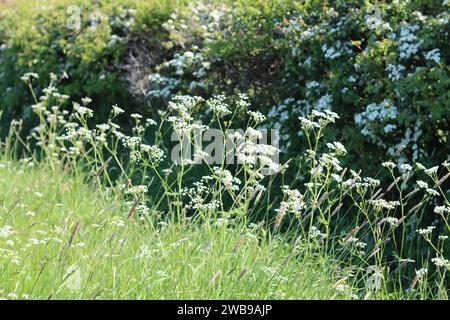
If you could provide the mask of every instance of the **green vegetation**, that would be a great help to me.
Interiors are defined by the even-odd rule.
[[[30,162],[15,163],[2,161],[0,165],[0,253],[0,297],[26,299],[203,299],[207,298],[234,299],[265,299],[288,298],[303,299],[338,298],[331,286],[334,282],[332,262],[323,257],[298,257],[298,251],[284,241],[282,237],[258,239],[263,231],[257,226],[236,225],[232,226],[214,220],[211,224],[162,222],[127,219],[124,214],[123,203],[111,195],[103,201],[101,195],[81,179],[62,171],[51,170],[44,165],[31,166]]]
[[[449,151],[450,80],[448,37],[450,30],[449,3],[443,0],[372,2],[363,0],[339,1],[257,1],[251,0],[227,1],[205,0],[177,1],[110,0],[94,1],[33,1],[15,0],[0,11],[0,107],[5,111],[2,132],[6,133],[11,118],[23,118],[28,127],[34,121],[30,107],[31,102],[17,76],[29,72],[35,72],[41,75],[66,72],[69,76],[60,86],[60,91],[78,100],[88,95],[94,102],[97,120],[104,121],[112,104],[118,104],[128,112],[138,112],[150,117],[165,107],[174,95],[195,95],[208,98],[215,94],[247,94],[255,108],[269,116],[269,124],[281,129],[286,159],[298,155],[306,143],[295,123],[298,116],[304,116],[314,109],[332,109],[342,117],[327,138],[341,140],[349,150],[348,163],[371,174],[377,174],[377,163],[390,156],[399,164],[418,161],[430,166],[447,159]],[[78,18],[81,28],[66,28]],[[38,92],[46,87],[46,80],[37,84]],[[79,16],[69,5],[79,7]]]
[[[0,299],[92,299],[207,298],[448,299],[450,278],[448,238],[450,234],[449,53],[449,1],[397,1],[372,5],[366,1],[231,1],[201,0],[164,2],[137,0],[115,1],[14,1],[0,6]],[[263,138],[264,129],[280,131],[279,145]]]
[[[176,5],[177,1],[139,1],[135,0],[119,1],[103,1],[95,2],[86,0],[66,1],[48,1],[44,0],[30,1],[19,0],[9,4],[0,10],[0,45],[2,45],[0,56],[0,89],[1,93],[0,106],[10,121],[12,117],[20,117],[32,122],[29,96],[23,94],[23,85],[17,75],[32,71],[40,74],[59,73],[66,72],[70,77],[64,82],[63,92],[77,98],[87,95],[99,102],[99,107],[96,111],[99,117],[114,103],[127,104],[131,97],[125,89],[125,80],[121,77],[124,60],[129,53],[128,42],[135,41],[139,34],[151,34],[154,42],[160,41],[162,31],[157,27],[169,17],[171,4]],[[46,83],[42,82],[41,89],[45,87]],[[77,23],[78,19],[80,24],[78,29]]]
[[[205,101],[198,97],[178,96],[170,103],[167,111],[162,113],[158,122],[135,114],[129,115],[135,123],[129,136],[116,124],[125,111],[114,105],[106,122],[90,128],[89,121],[94,115],[88,98],[77,104],[73,113],[64,112],[59,105],[66,99],[55,89],[58,78],[54,75],[44,95],[37,99],[33,89],[34,73],[22,76],[36,100],[32,108],[41,122],[24,141],[21,137],[20,121],[13,123],[0,151],[5,156],[2,165],[2,253],[6,260],[1,266],[8,297],[26,297],[83,298],[206,297],[351,298],[357,299],[420,298],[447,299],[449,262],[445,257],[448,252],[444,245],[448,238],[450,203],[441,187],[450,174],[450,163],[427,169],[420,164],[402,166],[402,172],[399,176],[393,162],[382,163],[394,180],[388,188],[380,187],[380,181],[341,167],[339,159],[348,152],[340,142],[326,143],[327,151],[320,148],[324,131],[340,117],[331,111],[314,112],[306,118],[299,119],[310,147],[299,163],[279,164],[271,160],[276,148],[266,144],[256,144],[255,139],[260,133],[254,128],[266,119],[261,113],[246,111],[252,118],[244,134],[234,141],[239,162],[231,166],[224,161],[216,166],[200,165],[184,157],[180,160],[168,159],[171,150],[164,133],[173,130],[195,146],[196,129],[206,133],[209,127],[219,127],[222,135],[233,126],[233,118],[249,108],[248,98],[242,95],[233,108],[220,96]],[[440,223],[421,229],[421,220],[431,201],[443,204],[433,207]],[[71,269],[83,282],[74,292],[64,286]],[[211,110],[208,126],[199,125],[195,118],[204,107]],[[288,165],[297,169],[296,176],[285,176]],[[152,126],[157,128],[149,141],[144,135]],[[206,155],[197,150],[197,156],[206,160]],[[204,175],[199,179],[199,167],[203,168]],[[17,157],[23,165],[12,162]]]

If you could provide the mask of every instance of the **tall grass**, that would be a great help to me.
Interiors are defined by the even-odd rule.
[[[310,146],[305,154],[282,164],[273,161],[274,147],[255,143],[259,135],[257,129],[264,123],[265,115],[249,111],[247,97],[241,96],[231,106],[222,95],[205,101],[200,97],[177,96],[155,121],[136,114],[128,115],[133,122],[132,131],[126,132],[115,123],[117,118],[126,116],[120,107],[113,106],[107,123],[94,125],[90,120],[93,114],[88,97],[73,105],[73,112],[67,111],[68,97],[58,93],[56,87],[59,78],[52,74],[50,85],[38,99],[31,82],[39,75],[27,74],[22,79],[28,84],[35,101],[33,109],[39,120],[39,126],[24,140],[19,133],[20,122],[12,123],[10,137],[1,145],[6,162],[17,156],[17,143],[28,158],[27,163],[36,165],[58,180],[69,176],[80,189],[62,194],[51,188],[63,185],[62,181],[47,187],[39,184],[49,195],[30,205],[41,209],[46,220],[53,221],[45,232],[62,233],[47,249],[48,240],[31,235],[30,222],[25,209],[12,215],[18,196],[5,197],[3,227],[18,223],[16,232],[14,227],[5,229],[6,238],[18,236],[19,251],[11,250],[11,255],[24,254],[14,266],[9,264],[1,271],[9,293],[30,294],[34,297],[111,298],[187,297],[204,298],[346,298],[365,299],[448,298],[448,241],[450,204],[444,186],[450,174],[450,163],[427,169],[419,163],[398,166],[390,161],[381,164],[393,179],[389,186],[381,186],[380,181],[341,166],[340,160],[347,152],[341,142],[322,142],[323,134],[340,117],[329,110],[317,111],[298,121]],[[169,158],[174,143],[167,142],[172,131],[180,138],[186,138],[189,146],[196,147],[196,133],[217,127],[224,139],[235,118],[247,113],[250,119],[244,133],[233,136],[238,160],[233,166],[223,161],[215,166],[184,159],[175,165]],[[82,272],[81,288],[72,291],[65,286],[67,268]],[[433,225],[421,228],[425,210],[434,210],[437,219]],[[196,160],[206,160],[205,152],[196,149]],[[27,168],[31,174],[21,176],[18,185],[37,172]],[[16,191],[24,197],[34,197],[32,192],[22,193],[28,186]],[[24,168],[8,163],[8,170]],[[54,210],[42,210],[54,202]],[[264,175],[268,169],[276,174]],[[56,204],[68,207],[62,211]]]
[[[105,196],[106,202],[102,200],[96,188],[88,185],[64,171],[50,169],[44,164],[8,162],[2,161],[0,165],[0,251],[0,297],[11,299],[196,299],[216,298],[231,299],[302,298],[332,298],[337,296],[329,284],[334,281],[332,262],[323,257],[309,257],[295,258],[299,253],[280,238],[264,239],[263,231],[259,226],[237,225],[231,226],[220,221],[200,224],[193,221],[184,224],[170,223],[151,217],[144,222],[126,217],[127,210],[123,201],[110,195]]]

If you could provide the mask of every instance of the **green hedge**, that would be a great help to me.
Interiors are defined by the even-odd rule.
[[[248,93],[256,109],[269,114],[271,125],[281,129],[284,139],[282,145],[289,156],[302,153],[303,143],[297,118],[314,109],[328,108],[340,114],[341,119],[328,138],[341,141],[348,147],[352,164],[370,171],[372,166],[391,156],[399,163],[419,161],[432,165],[445,160],[450,152],[449,130],[450,126],[449,33],[449,0],[418,0],[371,3],[361,0],[339,1],[266,1],[262,0],[161,2],[155,1],[54,1],[17,1],[7,10],[2,10],[0,24],[0,44],[3,48],[0,57],[0,105],[9,116],[29,115],[30,100],[19,75],[34,71],[44,76],[51,72],[58,73],[67,72],[69,79],[63,83],[62,91],[77,99],[88,95],[94,99],[97,115],[115,102],[131,111],[150,113],[163,106],[176,94],[191,94],[202,95]],[[65,27],[68,4],[78,4],[84,13],[81,30],[76,32]],[[91,28],[91,13],[101,17],[96,28]],[[135,63],[130,69],[130,56]]]
[[[54,0],[50,1],[16,1],[0,9],[0,107],[8,117],[24,117],[26,121],[31,114],[30,109],[31,100],[24,84],[20,79],[21,75],[28,72],[33,72],[41,75],[40,84],[42,89],[49,82],[48,75],[54,73],[59,75],[66,73],[69,77],[63,82],[61,91],[76,100],[86,96],[92,97],[96,105],[96,111],[101,116],[106,109],[117,103],[126,106],[135,104],[130,98],[124,78],[123,63],[129,51],[129,43],[141,34],[151,34],[152,40],[158,42],[163,35],[159,26],[167,19],[173,2],[167,3],[159,1],[130,0],[120,1]],[[77,12],[75,6],[79,8],[80,28],[76,27]],[[4,122],[3,129],[8,125]]]
[[[282,129],[287,155],[295,155],[303,150],[297,118],[314,109],[330,108],[342,116],[337,129],[329,135],[329,139],[338,139],[351,149],[351,165],[369,170],[383,159],[393,157],[399,163],[421,161],[431,165],[445,160],[450,152],[450,89],[449,64],[450,52],[448,45],[450,27],[449,1],[405,1],[383,2],[373,5],[366,1],[248,1],[242,0],[219,4],[209,4],[209,13],[220,8],[221,15],[217,28],[205,31],[199,50],[198,41],[185,51],[195,51],[194,63],[187,63],[182,76],[171,66],[184,61],[182,52],[174,60],[171,56],[152,78],[159,80],[162,76],[165,81],[156,81],[149,89],[150,94],[169,88],[170,94],[179,93],[202,94],[246,92],[251,96],[254,106],[269,114],[273,125]],[[171,22],[170,33],[178,34],[182,26],[189,26],[191,13],[178,14],[178,22]],[[204,77],[192,77],[200,71],[198,61],[211,63]],[[201,18],[205,24],[214,14]]]

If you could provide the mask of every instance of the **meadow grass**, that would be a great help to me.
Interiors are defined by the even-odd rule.
[[[204,224],[193,221],[183,224],[172,222],[137,221],[133,219],[127,219],[123,203],[113,196],[106,196],[105,202],[95,188],[61,170],[57,171],[50,169],[44,164],[36,164],[2,161],[0,165],[0,297],[26,299],[258,299],[282,298],[299,299],[342,298],[331,288],[335,281],[333,263],[327,258],[320,256],[303,256],[280,237],[268,238],[258,226],[228,225],[219,221]]]
[[[249,110],[248,97],[240,95],[233,108],[224,96],[215,96],[207,100],[199,97],[179,96],[174,98],[156,121],[137,114],[126,115],[124,110],[114,104],[106,124],[92,124],[91,99],[85,98],[79,103],[74,102],[72,113],[62,106],[70,98],[57,92],[58,75],[51,74],[51,84],[38,99],[32,81],[40,76],[29,72],[21,78],[29,87],[36,103],[31,107],[40,123],[27,137],[21,131],[21,121],[12,121],[8,137],[0,143],[0,262],[0,296],[12,299],[214,299],[269,299],[448,299],[449,279],[448,241],[450,204],[446,183],[450,175],[450,161],[428,169],[419,163],[397,165],[391,161],[382,162],[382,169],[393,179],[389,186],[383,185],[380,180],[341,166],[340,160],[348,152],[339,141],[323,143],[323,132],[340,117],[330,110],[316,111],[298,119],[309,147],[305,153],[284,163],[272,160],[277,147],[258,142],[261,134],[258,128],[265,120],[264,114]],[[241,116],[244,112],[251,117],[244,132],[234,134],[238,162],[232,166],[224,161],[216,165],[185,158],[174,160],[169,136],[171,132],[195,147],[197,133],[216,128],[219,136],[225,139],[235,117]],[[127,116],[133,123],[128,133],[115,122],[119,116]],[[424,217],[431,209],[436,218],[430,226]],[[196,156],[205,161],[208,153],[196,149]],[[180,142],[180,155],[186,146]]]

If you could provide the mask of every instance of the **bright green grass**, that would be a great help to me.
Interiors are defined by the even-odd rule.
[[[60,172],[8,162],[0,162],[0,298],[12,298],[49,299],[187,299],[296,298],[300,299],[337,298],[333,289],[333,264],[321,257],[300,258],[302,252],[292,251],[292,246],[282,239],[269,239],[261,237],[263,232],[243,226],[228,227],[224,225],[162,223],[156,224],[140,222],[135,219],[127,219],[127,212],[122,211],[120,202],[111,199],[106,201],[91,187],[79,180]],[[74,231],[78,222],[80,231]]]

